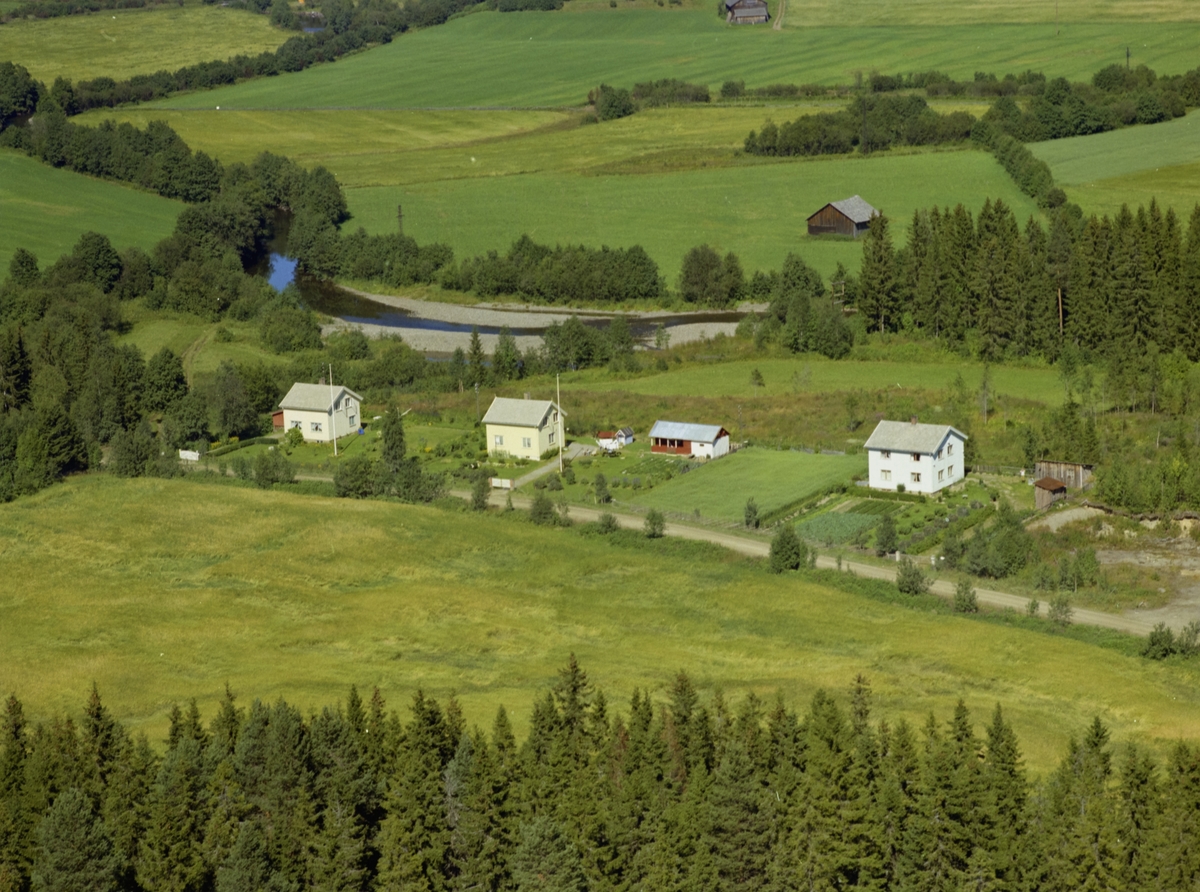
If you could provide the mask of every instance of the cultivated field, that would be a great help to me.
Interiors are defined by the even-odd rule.
[[[664,373],[628,380],[615,379],[600,370],[583,371],[563,378],[563,390],[615,390],[644,395],[689,395],[755,397],[775,397],[796,394],[862,390],[888,390],[898,397],[915,390],[946,390],[960,373],[970,391],[978,390],[984,366],[942,357],[946,362],[834,361],[808,356],[793,358],[768,358],[708,364],[690,364]],[[1005,366],[991,369],[993,389],[997,393],[1058,406],[1066,393],[1056,370]],[[751,384],[751,371],[756,368],[762,373],[764,386]]]
[[[698,510],[702,516],[735,522],[742,522],[746,500],[752,496],[763,513],[770,511],[839,483],[848,482],[853,475],[865,473],[867,466],[866,455],[837,456],[750,448],[698,467],[686,474],[680,475],[644,494],[634,494],[629,500],[642,505],[680,514],[691,514]]]
[[[24,247],[34,252],[44,266],[69,251],[84,231],[92,230],[105,233],[119,250],[134,244],[148,250],[172,231],[183,204],[118,184],[94,179],[68,171],[55,169],[10,150],[0,150],[0,270],[5,271],[15,248]]]
[[[112,10],[91,14],[39,20],[22,20],[0,25],[0,59],[23,64],[34,76],[49,85],[58,75],[74,80],[108,76],[118,79],[238,55],[273,51],[291,35],[270,25],[268,16],[214,6],[194,4],[138,10]]]
[[[482,12],[399,38],[390,45],[286,77],[261,79],[217,90],[161,100],[159,107],[256,109],[579,106],[589,90],[602,82],[629,87],[636,81],[673,77],[717,87],[727,79],[744,80],[750,87],[776,83],[849,83],[857,72],[942,70],[957,78],[970,79],[976,71],[1020,72],[1030,68],[1082,80],[1108,63],[1124,61],[1126,46],[1135,47],[1133,63],[1144,62],[1162,73],[1179,73],[1196,66],[1194,53],[1200,25],[1140,21],[1111,24],[1045,25],[919,25],[889,28],[836,26],[808,29],[730,28],[710,9],[617,9],[556,14]]]
[[[284,696],[304,709],[343,698],[350,684],[380,686],[392,705],[402,708],[418,685],[441,699],[457,691],[470,721],[488,724],[498,704],[505,703],[523,735],[529,707],[573,650],[620,711],[634,687],[649,685],[657,697],[677,669],[689,670],[707,694],[719,687],[734,701],[750,688],[767,697],[779,689],[799,709],[820,685],[842,694],[858,671],[871,677],[880,714],[920,723],[931,709],[945,716],[963,696],[982,725],[997,701],[1012,720],[1035,773],[1050,769],[1067,740],[1099,713],[1120,740],[1132,738],[1159,745],[1200,735],[1200,666],[1156,664],[1059,637],[910,610],[764,573],[759,567],[721,552],[706,557],[676,541],[633,551],[568,531],[548,531],[501,517],[480,518],[377,502],[352,502],[199,483],[88,477],[0,507],[0,557],[13,584],[0,591],[0,690],[17,692],[35,720],[61,709],[77,713],[93,679],[117,716],[161,739],[171,703],[195,697],[209,716],[227,680],[244,700]]]

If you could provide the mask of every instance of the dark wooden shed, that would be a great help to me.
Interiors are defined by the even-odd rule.
[[[1035,504],[1039,510],[1047,508],[1055,502],[1067,498],[1067,486],[1061,481],[1051,477],[1044,477],[1035,481]]]
[[[770,18],[767,3],[763,0],[725,0],[725,6],[727,14],[727,23],[736,24],[757,24],[769,22]]]
[[[855,195],[851,198],[829,203],[807,219],[808,235],[836,234],[856,238],[868,231],[870,219],[880,213],[859,196]]]

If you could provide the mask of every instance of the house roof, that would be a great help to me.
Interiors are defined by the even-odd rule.
[[[869,222],[872,217],[878,215],[878,211],[857,194],[849,198],[832,202],[828,205],[833,207],[857,224]]]
[[[658,420],[648,434],[652,438],[674,439],[705,443],[715,443],[725,429],[718,425],[707,425]]]
[[[630,427],[624,427],[615,432],[619,435],[623,435],[630,438],[633,437],[634,433],[633,429]]]
[[[864,445],[864,449],[929,454],[936,453],[949,434],[954,433],[964,441],[969,438],[960,431],[948,425],[938,425],[884,420],[880,422]]]
[[[354,397],[361,402],[363,397],[343,386],[332,386],[321,384],[295,383],[279,403],[280,409],[311,411],[328,413],[344,393]]]
[[[1046,476],[1034,482],[1035,487],[1053,492],[1053,491],[1064,490],[1067,488],[1065,483],[1054,478]]]
[[[616,435],[614,431],[599,431],[596,435],[597,439],[614,439]]]
[[[726,10],[733,9],[741,4],[740,9],[751,9],[755,10],[755,14],[761,14],[761,10],[766,9],[767,3],[763,0],[725,0]]]
[[[483,419],[483,424],[509,425],[507,426],[539,428],[552,410],[556,407],[552,400],[530,400],[495,397]],[[567,413],[558,410],[565,417]]]

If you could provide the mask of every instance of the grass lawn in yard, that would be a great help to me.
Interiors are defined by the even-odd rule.
[[[849,483],[851,476],[867,472],[866,454],[842,456],[746,448],[723,458],[696,466],[689,473],[681,474],[645,493],[623,490],[622,497],[639,504],[678,514],[692,515],[697,511],[704,517],[734,522],[742,521],[747,500],[753,497],[762,514],[840,483]]]
[[[116,716],[161,741],[171,704],[195,697],[207,721],[228,681],[244,703],[284,696],[305,711],[344,699],[351,683],[366,691],[378,684],[392,707],[403,709],[418,686],[439,699],[457,692],[469,721],[487,725],[503,703],[524,735],[531,702],[549,686],[572,651],[619,711],[637,686],[658,698],[680,668],[690,672],[706,697],[719,687],[735,702],[751,690],[769,698],[778,689],[793,708],[802,708],[819,686],[843,696],[857,672],[871,677],[879,716],[920,723],[931,709],[944,719],[962,696],[981,727],[998,701],[1014,724],[1033,772],[1049,771],[1061,756],[1067,739],[1099,714],[1120,742],[1133,738],[1164,751],[1176,739],[1200,737],[1200,665],[1156,663],[1061,637],[906,609],[793,578],[772,577],[753,561],[667,539],[632,549],[572,531],[537,528],[515,517],[475,516],[385,502],[342,500],[193,480],[124,480],[94,474],[0,507],[0,559],[13,583],[0,592],[0,689],[17,693],[34,721],[68,709],[77,717],[93,679]]]
[[[71,249],[83,233],[90,230],[106,234],[118,250],[134,245],[148,250],[173,230],[176,218],[184,207],[182,203],[118,184],[51,167],[15,151],[0,148],[0,270],[6,271],[13,252],[20,247],[34,251],[43,269]]]
[[[34,77],[50,85],[57,76],[78,80],[106,76],[119,80],[138,74],[148,74],[213,60],[223,60],[240,54],[253,55],[273,51],[293,34],[271,26],[268,17],[245,11],[195,3],[186,5],[165,5],[147,9],[105,10],[93,14],[15,21],[0,26],[0,58],[25,66]]]

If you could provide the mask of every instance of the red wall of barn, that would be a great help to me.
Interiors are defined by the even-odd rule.
[[[690,441],[681,441],[683,445],[679,447],[671,447],[664,445],[659,445],[659,441],[657,437],[652,444],[652,453],[658,453],[688,455],[692,453],[692,449]]]

